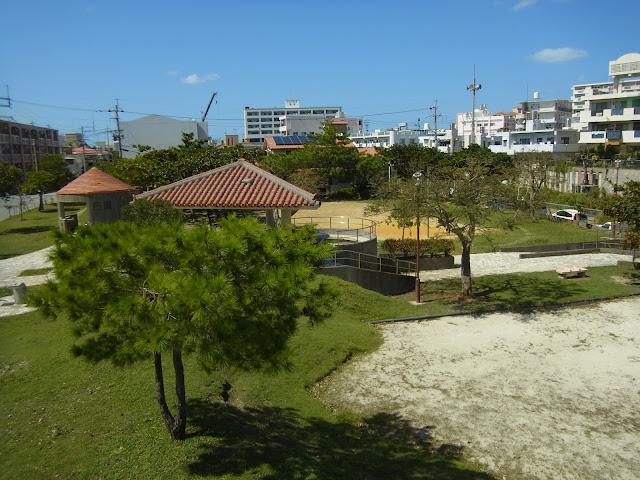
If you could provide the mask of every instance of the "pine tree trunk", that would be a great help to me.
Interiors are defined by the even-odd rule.
[[[187,411],[186,394],[184,376],[184,367],[180,350],[173,350],[173,361],[175,376],[176,403],[175,432],[176,436],[172,436],[172,438],[179,439],[184,439],[186,435]]]
[[[471,271],[470,262],[471,242],[463,241],[462,244],[461,269],[462,291],[462,296],[467,297],[471,296],[472,292],[472,286]]]
[[[162,359],[160,352],[154,352],[156,395],[162,417],[172,439],[181,440],[185,439],[186,425],[186,403],[183,365],[180,351],[173,351],[173,358],[174,368],[176,379],[176,388],[177,402],[176,400],[177,413],[176,418],[172,415],[166,402],[163,374]]]

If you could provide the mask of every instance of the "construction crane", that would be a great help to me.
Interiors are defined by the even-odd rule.
[[[213,92],[212,96],[206,109],[206,111],[205,111],[201,121],[204,122],[213,101],[218,92]]]

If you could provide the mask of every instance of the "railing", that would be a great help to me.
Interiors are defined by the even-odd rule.
[[[323,266],[327,267],[332,266],[348,266],[373,271],[397,274],[406,274],[415,273],[415,267],[416,263],[408,260],[401,260],[389,258],[347,250],[340,250],[335,252],[332,258],[326,259]]]
[[[606,138],[609,139],[620,139],[621,137],[621,131],[610,131],[606,133]]]
[[[592,133],[591,138],[597,139],[598,138],[604,138],[604,133]]]
[[[611,110],[611,114],[612,116],[619,115],[623,115],[624,111],[624,109],[622,108],[615,108]]]
[[[291,219],[293,225],[296,227],[307,225],[313,225],[321,232],[329,234],[331,241],[336,244],[354,243],[358,243],[374,239],[376,238],[376,222],[367,218],[349,217],[295,217]]]

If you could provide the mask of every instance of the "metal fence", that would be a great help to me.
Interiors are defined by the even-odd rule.
[[[337,217],[295,217],[290,220],[295,227],[300,227],[306,225],[314,225],[318,231],[329,234],[331,241],[338,245],[349,243],[357,243],[371,240],[376,238],[376,222],[370,219],[365,218],[341,216]]]
[[[404,274],[415,273],[415,269],[416,263],[411,261],[388,258],[347,250],[339,250],[334,253],[333,257],[326,259],[323,266],[327,267],[332,266],[349,266],[362,269],[381,272],[399,274]]]

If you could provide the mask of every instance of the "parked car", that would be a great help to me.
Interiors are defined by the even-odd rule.
[[[614,225],[614,222],[606,222],[602,224],[597,224],[596,226],[601,229],[607,230],[611,230]],[[615,224],[617,228],[617,226],[619,224]]]
[[[580,211],[573,209],[562,209],[564,210],[559,210],[555,212],[551,215],[552,220],[557,220],[555,221],[561,220],[574,221],[580,218]]]

